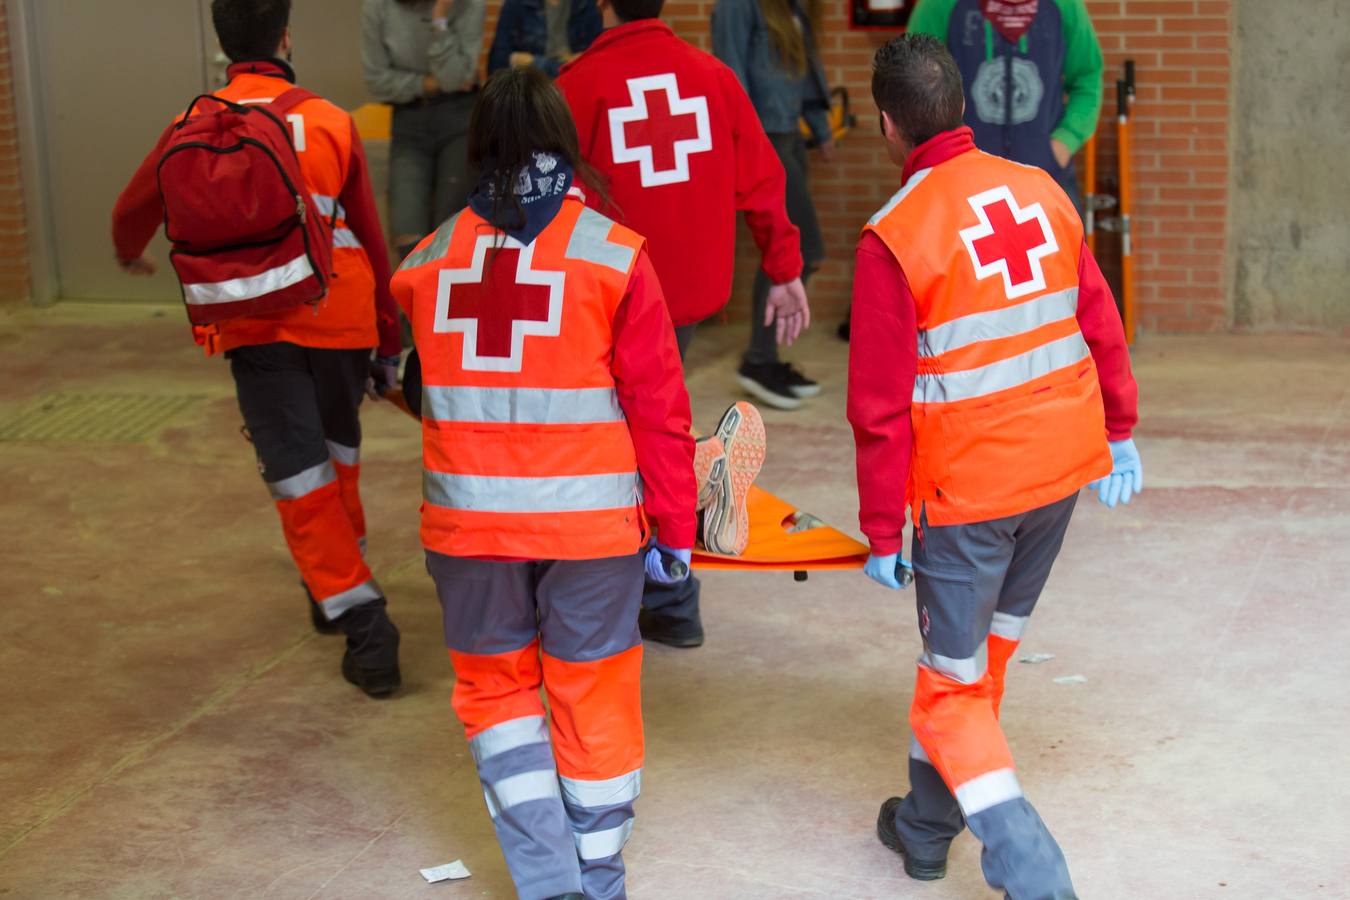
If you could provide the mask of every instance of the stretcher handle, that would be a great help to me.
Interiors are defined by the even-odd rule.
[[[897,581],[902,588],[907,588],[914,582],[914,571],[911,565],[907,563],[901,558],[897,557],[895,576]]]
[[[1124,79],[1128,96],[1132,98],[1136,94],[1135,67],[1135,61],[1127,58],[1124,62]]]
[[[659,549],[663,568],[672,579],[679,581],[688,577],[690,571],[688,565],[678,558],[668,553],[663,549]]]

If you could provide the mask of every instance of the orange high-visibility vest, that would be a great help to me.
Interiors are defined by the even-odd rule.
[[[931,525],[961,524],[1015,515],[1061,499],[1112,470],[1096,367],[1076,321],[1082,225],[1073,205],[1046,172],[971,150],[927,170],[917,171],[866,227],[882,238],[905,272],[917,308],[918,366],[912,409],[914,444],[909,495],[915,522],[923,511]]]
[[[469,209],[460,212],[414,250],[395,276],[395,293],[412,297],[412,326],[423,369],[424,498],[421,535],[426,549],[453,556],[534,559],[605,558],[635,553],[645,538],[636,455],[612,374],[613,322],[644,239],[592,210],[574,196],[565,199],[558,215],[529,246],[502,235]]]
[[[346,226],[345,211],[337,200],[348,178],[355,134],[350,115],[328,101],[316,98],[299,104],[287,118],[304,178],[321,215],[333,225],[333,274],[327,296],[315,307],[305,304],[279,314],[236,319],[193,329],[208,353],[223,352],[239,346],[285,341],[312,347],[356,349],[375,347],[378,343],[375,303],[375,281],[370,262],[354,233]],[[248,73],[237,76],[215,95],[240,104],[265,104],[293,87],[286,79]]]

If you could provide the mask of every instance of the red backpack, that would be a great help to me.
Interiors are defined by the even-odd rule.
[[[158,185],[165,212],[165,233],[172,243],[171,260],[180,281],[190,323],[199,325],[284,311],[304,303],[316,304],[325,296],[332,270],[332,223],[325,223],[304,181],[286,115],[296,105],[317,95],[295,87],[265,105],[240,105],[208,94],[195,99],[176,126],[158,165]],[[203,100],[217,107],[192,115]]]

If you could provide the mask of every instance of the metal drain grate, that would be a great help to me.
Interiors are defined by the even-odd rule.
[[[72,394],[59,393],[43,396],[16,415],[0,423],[0,442],[86,443],[132,443],[144,441],[156,434],[173,416],[204,399],[201,395],[107,394]]]

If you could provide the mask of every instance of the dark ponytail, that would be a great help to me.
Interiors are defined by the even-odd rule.
[[[471,167],[481,171],[490,185],[493,207],[488,219],[494,227],[504,231],[523,226],[526,214],[513,188],[531,162],[535,152],[550,152],[558,155],[569,164],[586,190],[597,195],[605,206],[609,201],[603,177],[581,157],[575,125],[563,97],[547,75],[534,67],[511,67],[495,73],[484,87],[472,111],[469,127],[468,159]]]

